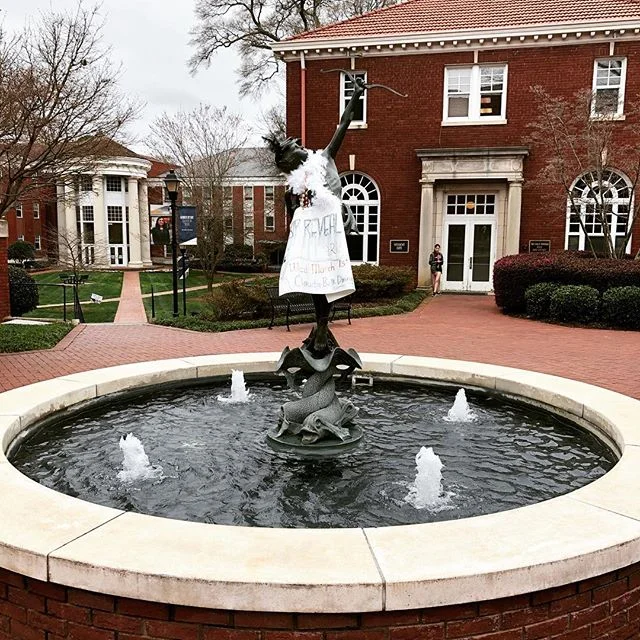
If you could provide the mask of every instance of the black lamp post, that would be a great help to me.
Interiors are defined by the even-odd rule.
[[[169,197],[171,205],[171,211],[172,231],[171,236],[172,258],[172,273],[173,295],[173,317],[179,316],[178,305],[178,284],[177,261],[178,246],[177,227],[177,209],[176,202],[180,180],[172,169],[165,177],[165,184]]]

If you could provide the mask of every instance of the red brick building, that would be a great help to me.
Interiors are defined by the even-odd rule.
[[[495,0],[488,3],[461,3],[450,0],[408,0],[393,6],[296,36],[273,47],[287,66],[287,119],[289,134],[301,137],[308,148],[322,148],[329,142],[351,91],[350,79],[343,73],[322,73],[340,67],[409,95],[406,100],[381,89],[368,91],[343,143],[337,162],[343,178],[343,196],[355,209],[361,235],[349,238],[352,260],[414,267],[421,285],[428,283],[428,255],[437,241],[445,253],[444,290],[490,291],[492,266],[498,257],[523,251],[585,247],[585,236],[578,222],[569,220],[568,209],[549,210],[540,187],[527,187],[544,162],[539,153],[527,143],[527,126],[538,116],[530,87],[538,84],[553,95],[570,98],[580,91],[594,89],[596,115],[611,115],[623,125],[629,105],[640,92],[640,3],[630,0],[562,1]],[[610,184],[618,195],[613,208],[631,206],[624,196],[629,179],[613,173]],[[640,246],[640,225],[626,249],[635,253]],[[614,226],[613,235],[624,232]]]

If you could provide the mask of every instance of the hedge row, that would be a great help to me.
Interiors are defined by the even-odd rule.
[[[214,288],[213,292],[205,298],[207,304],[202,314],[207,321],[252,320],[271,317],[270,304],[265,288],[258,283],[246,284],[239,282],[231,282]],[[366,302],[399,298],[412,288],[414,275],[412,270],[407,268],[366,265],[360,265],[353,268],[356,291],[352,297],[353,302]]]
[[[595,288],[601,294],[613,287],[640,286],[640,261],[607,259],[595,259],[587,252],[564,252],[556,254],[522,254],[507,256],[497,261],[494,266],[494,285],[496,304],[507,313],[523,313],[526,309],[525,292],[532,285],[545,282],[570,285],[585,285]]]
[[[596,288],[585,285],[563,285],[545,282],[533,285],[525,291],[526,311],[529,316],[539,319],[549,319],[561,322],[574,322],[585,324],[596,322],[603,322],[610,326],[636,330],[640,330],[640,286],[615,287],[607,290],[601,295]]]

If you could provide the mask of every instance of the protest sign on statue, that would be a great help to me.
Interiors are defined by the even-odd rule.
[[[332,302],[354,292],[355,288],[342,217],[342,205],[340,199],[326,188],[324,182],[326,159],[319,154],[312,153],[307,161],[287,179],[295,194],[309,192],[308,206],[302,206],[296,209],[292,220],[283,264],[281,269],[279,291],[280,295],[292,292],[316,294],[326,294],[328,302]]]

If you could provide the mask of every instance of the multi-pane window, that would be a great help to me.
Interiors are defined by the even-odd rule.
[[[631,203],[631,191],[626,179],[610,170],[599,176],[595,173],[588,173],[578,179],[575,184],[568,202],[567,213],[567,229],[566,248],[572,250],[593,250],[603,254],[607,254],[607,240],[605,234],[605,224],[608,229],[616,252],[621,253],[625,250],[625,237],[627,233]]]
[[[592,112],[593,117],[602,116],[622,115],[624,110],[624,96],[626,69],[626,59],[609,58],[596,60],[594,66]]]
[[[495,208],[496,198],[495,194],[473,194],[469,195],[463,194],[447,194],[446,215],[495,215]]]
[[[341,176],[342,194],[341,198],[344,206],[348,207],[355,218],[358,234],[347,234],[347,243],[351,262],[378,263],[379,227],[380,197],[378,189],[374,182],[366,175],[357,173],[348,173]]]
[[[81,239],[83,244],[89,244],[93,245],[95,243],[94,230],[94,213],[93,206],[82,206],[81,211],[82,235]]]
[[[33,219],[39,219],[40,217],[40,207],[39,203],[35,202],[34,202],[32,206],[33,208]]]
[[[243,210],[244,243],[246,245],[253,246],[254,213],[254,203],[253,186],[245,186],[243,190],[244,199]]]
[[[107,206],[107,218],[108,222],[123,222],[123,215],[122,206]]]
[[[264,223],[265,231],[275,231],[275,217],[274,194],[274,186],[264,186]]]
[[[444,120],[448,122],[466,121],[477,122],[503,121],[506,117],[506,87],[507,65],[474,65],[466,67],[446,67],[445,74]]]
[[[233,244],[233,188],[229,186],[225,186],[223,189],[223,216],[224,238],[224,245]]]
[[[362,71],[354,71],[347,75],[344,71],[341,75],[341,91],[340,114],[341,116],[350,99],[353,95],[355,87],[354,82],[354,78],[359,78],[366,82],[366,72]],[[366,92],[360,96],[351,121],[354,124],[362,124],[366,123]]]
[[[78,190],[82,192],[87,192],[92,191],[93,187],[93,180],[92,176],[88,175],[80,175],[78,181]],[[118,189],[111,189],[114,190],[120,190]],[[118,179],[120,178],[112,177]],[[109,178],[106,179],[109,180]]]
[[[93,206],[76,206],[76,213],[77,231],[80,242],[80,246],[82,259],[85,264],[93,264],[95,261],[95,254],[94,211]]]
[[[36,251],[40,251],[41,249],[41,237],[40,235],[36,235],[34,241],[34,247]]]
[[[106,190],[115,192],[116,191],[122,191],[122,178],[119,176],[106,176]]]
[[[17,203],[15,206],[16,218],[23,218],[23,207],[22,203]]]

